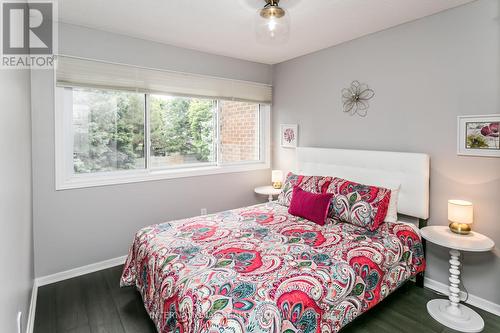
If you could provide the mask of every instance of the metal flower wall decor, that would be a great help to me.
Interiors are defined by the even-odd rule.
[[[375,94],[373,90],[369,88],[367,84],[363,84],[356,80],[351,83],[349,88],[342,89],[343,111],[352,115],[357,114],[362,117],[364,117],[367,115],[367,111],[369,107],[369,100],[374,97]]]

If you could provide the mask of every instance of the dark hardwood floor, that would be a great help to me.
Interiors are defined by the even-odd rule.
[[[34,333],[135,333],[156,332],[154,325],[149,318],[145,310],[140,296],[134,288],[119,288],[119,282],[122,266],[112,268],[39,288],[36,311]],[[428,300],[439,297],[430,290],[416,287],[412,283],[408,283],[371,310],[361,316],[343,329],[341,333],[420,332],[439,332],[446,333],[454,331],[444,327],[432,319],[426,311],[426,304]],[[500,317],[494,315],[477,309],[485,321],[485,328],[483,332],[500,333]]]

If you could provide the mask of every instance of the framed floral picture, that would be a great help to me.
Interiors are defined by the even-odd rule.
[[[295,148],[297,147],[298,137],[298,125],[294,124],[282,124],[281,127],[281,146],[287,148]]]
[[[500,137],[499,133],[500,121],[500,114],[494,114],[490,115],[470,116],[458,116],[457,150],[458,155],[480,156],[491,157],[500,157]]]

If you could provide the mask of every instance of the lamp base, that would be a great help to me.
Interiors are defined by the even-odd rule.
[[[469,224],[453,222],[449,224],[449,229],[453,232],[457,234],[465,235],[470,233],[471,232],[471,228]]]
[[[274,189],[281,189],[282,187],[282,182],[273,182],[272,185]]]

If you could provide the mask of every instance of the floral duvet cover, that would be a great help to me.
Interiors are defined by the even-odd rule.
[[[137,232],[126,262],[121,281],[121,286],[136,286],[141,294],[147,311],[161,333],[180,332],[336,332],[359,315],[375,305],[412,276],[425,269],[421,239],[416,229],[407,223],[383,223],[375,233],[350,224],[332,221],[323,227],[288,213],[286,207],[273,202],[249,207],[150,226]]]

